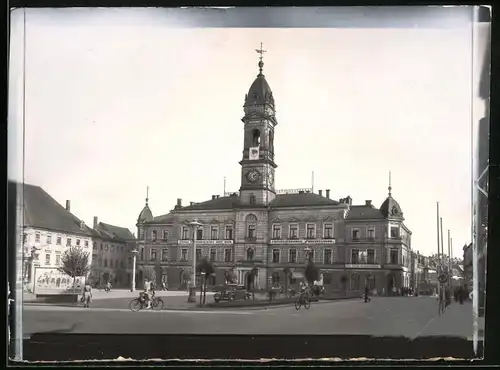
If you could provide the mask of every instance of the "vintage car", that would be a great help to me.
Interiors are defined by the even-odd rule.
[[[251,294],[247,291],[245,287],[240,285],[234,284],[227,284],[229,285],[220,286],[213,289],[214,293],[214,302],[218,303],[225,300],[230,301],[234,301],[243,299],[246,300],[250,298]]]

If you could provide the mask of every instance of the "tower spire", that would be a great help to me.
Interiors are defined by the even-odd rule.
[[[147,192],[145,202],[146,200],[146,205],[148,205],[149,196],[148,198],[149,194],[149,186],[147,186]]]
[[[259,75],[264,75],[262,74],[263,70],[264,63],[263,60],[263,53],[268,52],[265,50],[263,50],[263,45],[261,41],[261,44],[260,49],[255,49],[255,50],[259,55],[260,53],[259,60],[259,64],[258,62],[259,70]]]
[[[389,181],[388,192],[389,190],[388,194],[390,198],[391,195],[392,188],[391,183],[391,171],[389,171]]]

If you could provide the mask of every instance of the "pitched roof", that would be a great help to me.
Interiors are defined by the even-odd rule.
[[[173,214],[169,213],[167,214],[166,214],[154,217],[153,220],[152,220],[147,223],[175,223],[180,219],[175,215],[171,215]]]
[[[75,234],[92,236],[96,234],[91,228],[85,225],[82,226],[82,221],[68,211],[46,192],[41,187],[28,184],[24,184],[23,188],[24,200],[23,212],[24,216],[24,226],[39,228]]]
[[[131,233],[129,229],[121,227],[100,222],[97,226],[97,229],[95,230],[102,238],[122,241],[135,240],[135,236]]]
[[[231,209],[237,207],[239,204],[239,196],[227,196],[213,199],[206,201],[179,208],[177,209],[182,211],[187,210],[216,210]]]
[[[339,205],[340,203],[334,200],[321,196],[317,194],[304,192],[305,193],[285,194],[281,194],[277,195],[275,199],[269,205],[274,208],[291,207],[324,206]]]
[[[366,205],[354,205],[351,206],[346,218],[347,220],[351,220],[374,219],[383,219],[385,218],[382,212],[378,209],[372,206]]]

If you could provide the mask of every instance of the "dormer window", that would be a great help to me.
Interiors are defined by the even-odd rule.
[[[254,129],[252,132],[252,146],[255,147],[259,147],[260,145],[260,139],[261,134],[259,130],[258,129]]]

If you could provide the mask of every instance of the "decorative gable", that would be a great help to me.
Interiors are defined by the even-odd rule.
[[[277,217],[273,219],[272,218],[271,223],[282,223],[283,221]]]
[[[213,224],[217,224],[220,222],[218,220],[214,218],[215,219],[213,219],[208,223]]]
[[[301,221],[299,219],[295,217],[291,217],[288,221],[290,223],[296,223]]]
[[[335,218],[330,215],[322,220],[324,221],[322,222],[334,222],[335,220]]]
[[[317,222],[317,219],[311,216],[310,216],[306,218],[305,221],[306,222],[314,223]]]

